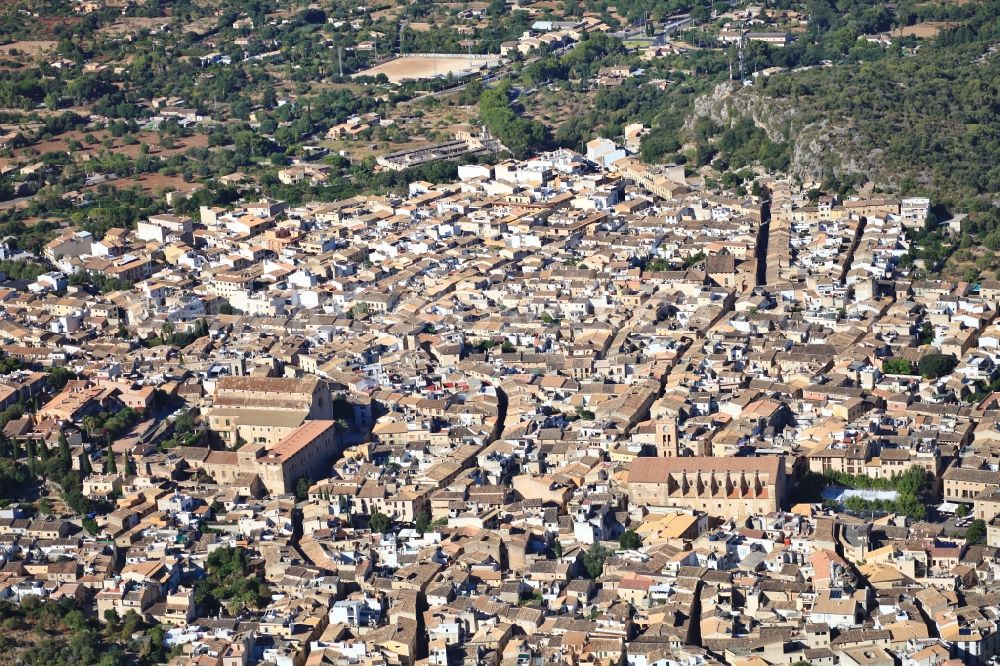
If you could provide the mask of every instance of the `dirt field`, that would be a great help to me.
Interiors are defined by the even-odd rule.
[[[53,51],[57,45],[57,41],[45,40],[23,40],[0,46],[0,54],[6,57],[10,56],[12,51],[32,57]]]
[[[675,39],[671,40],[667,40],[667,44],[674,47],[691,51],[706,50],[715,50],[708,47],[702,47],[679,40]]]
[[[390,7],[392,8],[387,8],[371,11],[371,16],[374,21],[390,20],[397,20],[402,12],[402,8],[398,7]]]
[[[456,132],[474,130],[477,114],[475,107],[461,107],[441,106],[420,119],[408,121],[398,121],[400,126],[410,138],[408,141],[392,141],[385,139],[361,140],[325,140],[320,144],[336,153],[346,150],[346,156],[355,161],[426,144],[450,139]]]
[[[893,36],[898,36],[902,37],[909,36],[913,36],[919,38],[930,38],[934,37],[943,30],[958,26],[958,24],[953,22],[925,22],[902,28],[893,32]]]
[[[346,90],[357,95],[366,94],[364,85],[356,83],[339,83],[320,81],[312,84],[312,92],[320,92],[334,90]]]
[[[208,136],[201,134],[196,134],[192,136],[175,139],[173,148],[162,148],[159,143],[158,133],[153,132],[139,133],[136,138],[142,143],[150,145],[150,155],[165,157],[175,154],[184,152],[190,148],[207,146]],[[84,141],[85,132],[76,131],[66,133],[54,139],[37,143],[19,151],[18,154],[22,154],[27,150],[34,150],[41,154],[52,152],[64,152],[68,150],[68,142],[73,139],[81,142],[83,146],[82,150],[78,151],[77,155],[90,153],[97,155],[104,147],[100,144],[89,144]],[[115,140],[112,150],[117,153],[122,153],[132,158],[139,156],[140,144],[123,145],[120,138]],[[111,135],[107,130],[92,132],[94,137],[102,141]]]
[[[112,24],[99,29],[99,33],[105,36],[120,36],[140,31],[144,29],[153,31],[157,28],[170,22],[170,18],[125,17],[121,17]]]
[[[137,135],[140,142],[148,143],[150,147],[150,155],[165,157],[186,151],[191,148],[203,148],[208,146],[208,136],[201,134],[196,134],[190,137],[175,139],[174,147],[169,149],[161,147],[158,142],[158,135],[154,133]],[[121,152],[133,158],[139,155],[140,147],[139,143],[134,145],[116,147],[114,152]]]
[[[483,59],[474,56],[471,65],[468,56],[456,54],[450,55],[440,55],[423,55],[402,57],[379,65],[359,73],[358,75],[376,76],[381,73],[385,74],[391,83],[398,83],[407,79],[412,80],[427,79],[446,76],[450,73],[456,75],[476,70],[484,66],[494,67],[498,65],[500,60],[499,55]]]
[[[119,189],[131,189],[138,185],[146,192],[159,195],[167,188],[185,191],[195,186],[185,182],[182,176],[167,176],[154,173],[152,174],[144,174],[137,179],[133,178],[119,178],[102,184]],[[82,188],[86,190],[97,189],[101,184]]]

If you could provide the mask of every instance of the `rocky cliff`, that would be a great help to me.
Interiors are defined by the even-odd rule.
[[[861,147],[860,137],[854,132],[849,118],[825,117],[819,114],[802,114],[791,99],[772,98],[753,86],[742,86],[736,82],[725,82],[715,87],[712,92],[702,96],[695,101],[691,115],[686,120],[685,129],[690,131],[699,117],[709,117],[717,124],[727,126],[742,118],[750,118],[760,128],[764,130],[772,141],[791,143],[791,172],[805,180],[820,180],[830,175],[861,174],[882,184],[892,186],[894,178],[883,170],[880,150]]]

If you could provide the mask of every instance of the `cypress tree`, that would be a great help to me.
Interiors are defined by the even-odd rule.
[[[65,434],[60,434],[59,441],[59,450],[58,457],[61,471],[65,473],[70,471],[72,468],[72,456],[69,444]]]
[[[89,455],[84,451],[79,458],[80,466],[81,477],[84,478],[92,473],[92,467]]]
[[[27,448],[28,466],[33,476],[38,476],[38,470],[37,449],[35,441],[32,438],[27,441]]]

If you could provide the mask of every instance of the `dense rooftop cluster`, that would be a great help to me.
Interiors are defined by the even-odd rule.
[[[207,665],[626,664],[926,664],[987,662],[999,649],[994,582],[1000,556],[1000,466],[996,454],[1000,284],[912,280],[911,236],[928,218],[929,200],[817,195],[788,181],[759,176],[746,196],[709,191],[676,168],[646,166],[596,139],[583,154],[563,149],[522,161],[461,165],[454,184],[412,183],[407,196],[368,196],[296,206],[268,198],[201,210],[197,219],[169,213],[99,235],[70,229],[47,244],[43,257],[12,257],[48,265],[0,290],[4,368],[0,393],[8,504],[0,513],[0,597],[17,606],[44,600],[81,606],[112,627],[130,616],[157,628],[173,663]]]

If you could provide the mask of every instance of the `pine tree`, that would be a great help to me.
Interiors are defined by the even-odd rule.
[[[105,464],[105,473],[110,474],[118,474],[117,465],[113,451],[109,450],[107,458]]]

